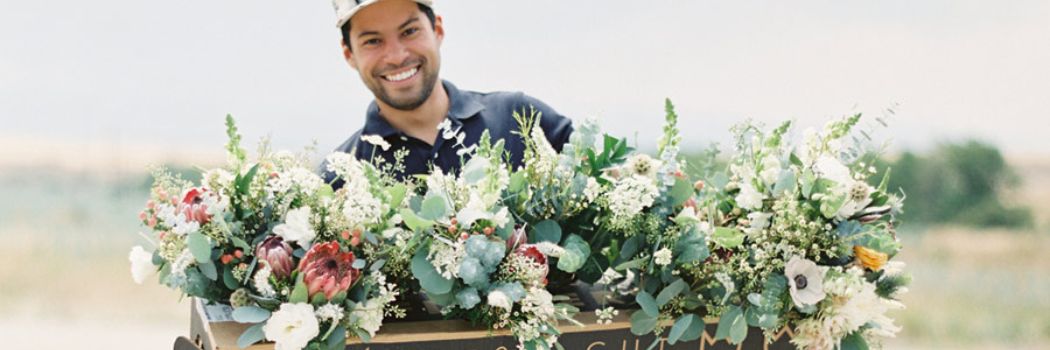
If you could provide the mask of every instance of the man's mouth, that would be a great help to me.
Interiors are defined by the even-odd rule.
[[[385,75],[382,75],[382,78],[390,82],[398,82],[406,80],[412,77],[419,71],[419,67],[417,66],[404,71],[399,72]]]

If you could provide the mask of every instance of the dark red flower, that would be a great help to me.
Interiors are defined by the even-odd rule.
[[[206,224],[210,221],[210,217],[207,212],[207,206],[201,202],[203,202],[203,197],[207,192],[207,190],[203,188],[191,188],[185,195],[182,201],[177,205],[177,211],[184,214],[187,221],[195,221],[202,225]]]
[[[256,255],[259,259],[268,263],[274,276],[281,278],[286,278],[290,276],[294,265],[292,254],[293,254],[293,249],[282,237],[274,235],[269,237],[259,244],[256,250]]]

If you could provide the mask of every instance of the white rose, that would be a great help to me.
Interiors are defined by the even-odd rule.
[[[142,284],[145,279],[156,273],[156,269],[152,262],[152,254],[146,251],[140,246],[134,246],[129,255],[129,260],[131,264],[131,272],[133,280],[138,284]]]
[[[276,226],[273,231],[285,240],[298,243],[302,246],[306,245],[316,237],[316,233],[310,224],[311,208],[307,206],[291,210],[286,214],[284,223]]]
[[[487,302],[490,306],[504,309],[509,312],[512,310],[512,302],[508,295],[503,292],[499,290],[494,290],[488,294],[487,298]]]
[[[281,305],[278,311],[274,312],[263,327],[263,331],[266,339],[275,342],[275,350],[298,350],[306,347],[310,340],[319,335],[319,327],[313,307],[309,304],[303,303],[286,303]]]

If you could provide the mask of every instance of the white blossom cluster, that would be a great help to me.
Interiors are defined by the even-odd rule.
[[[464,241],[457,240],[450,244],[446,243],[441,240],[435,240],[431,246],[427,258],[433,265],[438,272],[444,277],[448,279],[458,278],[459,265],[466,254],[466,250]]]
[[[653,180],[650,178],[638,175],[631,175],[623,178],[617,181],[613,189],[607,193],[608,199],[608,206],[615,220],[627,220],[638,214],[644,209],[652,205],[659,194],[659,190]]]

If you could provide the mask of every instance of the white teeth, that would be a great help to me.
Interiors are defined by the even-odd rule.
[[[385,76],[386,79],[393,82],[398,82],[407,79],[415,74],[418,70],[418,68],[413,68],[409,70],[395,75],[389,75]]]

